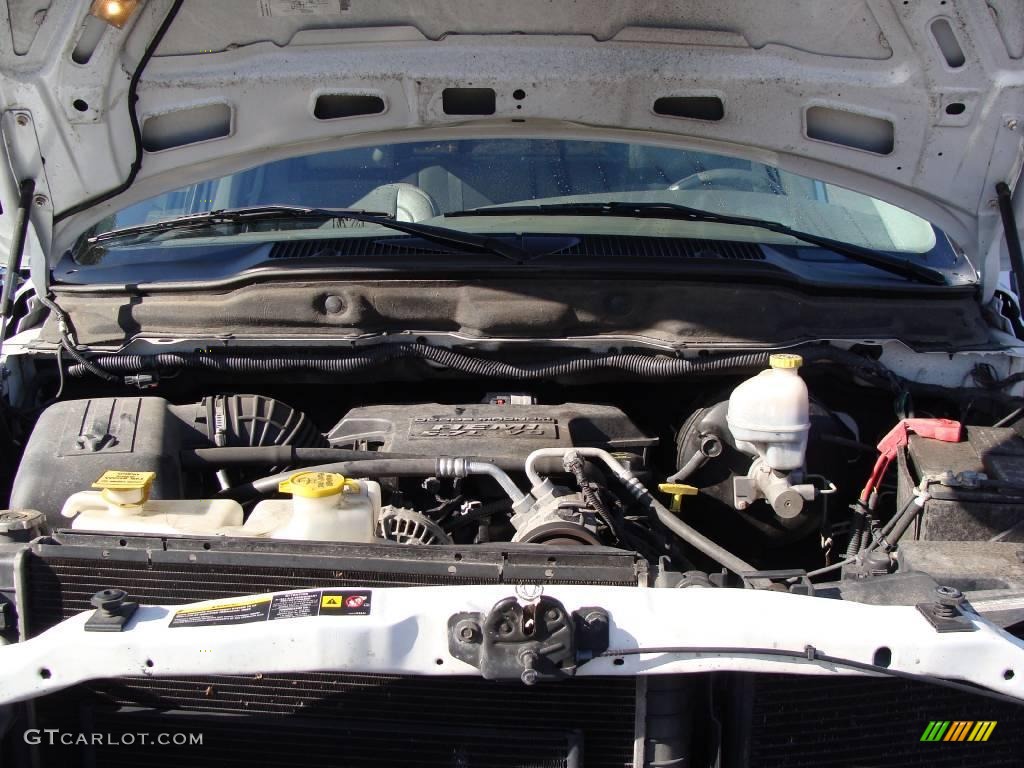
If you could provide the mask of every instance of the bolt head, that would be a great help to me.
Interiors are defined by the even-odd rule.
[[[45,206],[48,202],[47,196],[40,194],[34,196],[33,201],[36,206],[39,207]]]
[[[1020,122],[1016,119],[1009,119],[1006,123],[1006,127],[1010,130],[1016,130]]]
[[[963,599],[963,595],[961,591],[955,587],[945,586],[938,586],[936,589],[936,594],[940,602],[944,604],[956,604]]]
[[[336,314],[343,312],[345,308],[345,302],[340,296],[334,295],[330,295],[326,297],[324,305],[327,313]]]
[[[466,620],[458,623],[456,627],[456,635],[460,641],[467,643],[478,642],[480,638],[480,630],[479,625],[472,621]]]
[[[23,114],[18,114],[15,119],[16,124],[23,127],[29,125],[29,119],[27,115]]]
[[[521,672],[521,681],[526,685],[533,685],[537,683],[539,679],[539,675],[537,671],[532,669],[526,669]]]

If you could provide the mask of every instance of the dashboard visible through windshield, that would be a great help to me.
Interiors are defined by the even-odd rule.
[[[121,267],[131,262],[135,252],[140,264],[153,260],[152,246],[222,247],[271,242],[288,236],[306,239],[395,235],[373,221],[321,220],[292,216],[241,224],[221,220],[188,223],[187,216],[265,206],[372,212],[395,222],[426,223],[443,231],[555,234],[720,239],[789,246],[800,243],[783,233],[728,223],[652,215],[634,218],[561,215],[529,216],[523,206],[593,206],[607,203],[683,207],[703,212],[762,220],[839,243],[907,257],[932,267],[947,268],[956,260],[944,237],[924,219],[880,200],[762,163],[700,151],[636,143],[528,138],[503,138],[397,143],[331,151],[279,160],[167,192],[124,209],[98,223],[81,238],[73,254],[78,266],[110,265],[110,254]],[[174,225],[178,219],[189,226],[165,226],[129,238],[108,237],[118,230],[135,230],[161,222]],[[460,216],[456,213],[505,206],[519,208],[508,215]],[[88,240],[103,234],[103,247]]]

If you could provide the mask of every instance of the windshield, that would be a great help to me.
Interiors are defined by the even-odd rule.
[[[644,269],[640,251],[628,238],[657,238],[667,242],[738,241],[763,245],[764,264],[810,280],[844,283],[884,278],[871,264],[903,280],[920,278],[919,270],[941,270],[955,282],[972,282],[946,238],[926,221],[883,201],[761,163],[693,150],[624,142],[515,138],[396,143],[319,153],[271,162],[162,194],[111,215],[84,234],[54,274],[57,281],[111,282],[214,279],[257,268],[303,268],[300,262],[281,263],[281,257],[315,259],[385,269],[418,252],[423,266],[423,237],[451,258],[482,250],[521,262],[543,254],[546,267],[574,251],[565,237],[616,237],[616,258],[603,264],[622,269]],[[581,245],[577,267],[596,268],[598,251],[611,258],[609,249]],[[386,248],[339,247],[343,241],[390,238]],[[665,254],[657,268],[678,271],[688,268]],[[344,209],[359,215],[325,217],[325,212]],[[930,274],[926,282],[946,284],[944,277]],[[846,244],[862,251],[839,253]],[[429,264],[442,269],[443,260],[432,259]],[[865,249],[882,256],[864,259]],[[511,242],[528,235],[541,240]],[[698,257],[714,252],[695,247]],[[284,243],[296,244],[283,254]]]
[[[879,250],[924,254],[935,246],[935,232],[925,220],[879,200],[760,163],[703,152],[629,143],[536,139],[485,139],[391,144],[322,153],[273,162],[166,193],[123,210],[102,222],[93,233],[212,210],[267,204],[383,210],[408,220],[420,220],[467,208],[533,202],[602,201],[656,201],[682,204],[710,211],[770,219],[796,229]],[[410,185],[396,207],[385,188],[395,184]],[[636,234],[644,234],[650,222],[635,222]],[[445,226],[463,226],[450,219]]]

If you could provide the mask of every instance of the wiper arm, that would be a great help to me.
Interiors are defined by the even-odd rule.
[[[932,285],[948,285],[945,276],[940,272],[907,259],[902,259],[868,248],[794,229],[776,221],[719,213],[672,203],[654,202],[596,202],[513,206],[500,206],[465,210],[445,214],[445,218],[479,216],[508,216],[525,215],[548,216],[590,216],[663,219],[693,221],[752,227],[767,230],[833,251],[856,261],[904,278]]]
[[[129,237],[208,226],[212,224],[284,219],[344,219],[369,223],[418,237],[445,246],[466,246],[494,253],[517,263],[523,263],[533,256],[529,252],[503,240],[441,227],[395,220],[390,214],[356,209],[336,209],[281,205],[263,205],[240,208],[217,210],[150,223],[121,228],[98,234],[85,240],[88,246]]]

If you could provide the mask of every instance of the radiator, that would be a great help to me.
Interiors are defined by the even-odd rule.
[[[39,748],[44,766],[218,766],[269,765],[310,767],[320,765],[515,768],[620,768],[633,765],[636,730],[637,681],[626,678],[587,678],[533,687],[486,681],[476,677],[438,678],[319,673],[311,674],[102,681],[36,700],[37,727],[103,733],[202,733],[204,744],[157,747],[146,743]],[[523,582],[637,584],[635,559],[620,553],[517,555],[495,550],[453,553],[435,549],[422,558],[386,547],[387,560],[374,547],[297,548],[286,557],[250,547],[242,553],[227,545],[177,550],[130,540],[67,535],[63,543],[37,546],[27,562],[27,625],[31,635],[89,607],[89,597],[106,586],[126,589],[133,600],[154,604],[169,604],[315,586],[400,586],[438,584]]]
[[[738,715],[738,725],[749,724],[746,761],[741,757],[736,764],[757,768],[957,768],[1024,765],[1024,707],[914,681],[879,678],[842,678],[761,675],[750,676],[746,694],[746,713]],[[930,721],[997,721],[988,742],[921,742],[921,738]]]

